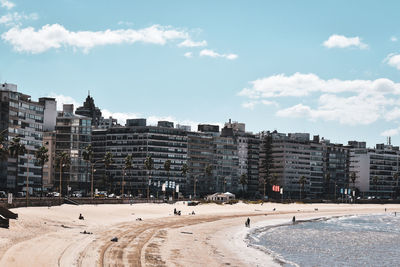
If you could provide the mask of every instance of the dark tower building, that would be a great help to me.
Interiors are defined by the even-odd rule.
[[[75,114],[84,116],[92,118],[92,126],[98,126],[100,121],[101,116],[102,114],[99,108],[95,106],[94,101],[94,100],[90,95],[90,93],[88,93],[88,95],[83,105],[83,106],[77,108],[75,112]]]

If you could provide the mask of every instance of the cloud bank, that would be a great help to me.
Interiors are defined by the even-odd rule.
[[[368,45],[362,42],[360,37],[348,37],[341,35],[337,35],[335,34],[330,36],[327,40],[323,42],[323,45],[328,48],[341,48],[354,47],[362,49],[364,49],[368,48]]]

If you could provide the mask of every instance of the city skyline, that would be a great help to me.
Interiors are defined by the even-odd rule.
[[[58,1],[43,1],[40,6],[28,1],[15,1],[1,0],[0,5],[0,81],[17,84],[20,91],[31,95],[35,99],[45,96],[56,97],[60,103],[73,103],[76,107],[81,106],[89,90],[106,117],[110,115],[119,119],[146,117],[151,124],[159,120],[170,120],[180,124],[215,123],[222,124],[230,119],[246,123],[248,131],[277,130],[281,132],[308,132],[325,137],[333,142],[346,144],[348,140],[367,141],[368,146],[386,142],[386,135],[392,136],[392,144],[399,144],[400,88],[398,81],[400,58],[398,51],[400,34],[396,22],[396,11],[399,4],[393,1],[390,5],[382,6],[371,1],[363,2],[363,6],[345,1],[337,1],[323,4],[316,1],[301,3],[254,1],[251,6],[247,3],[223,1],[216,3],[210,1],[199,3],[174,2],[170,3],[153,2],[137,3],[95,1]]]

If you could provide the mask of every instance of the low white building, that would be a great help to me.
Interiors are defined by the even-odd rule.
[[[206,199],[209,201],[224,202],[226,202],[230,200],[234,200],[235,199],[235,195],[229,192],[225,192],[227,193],[217,193],[210,195],[208,195]]]

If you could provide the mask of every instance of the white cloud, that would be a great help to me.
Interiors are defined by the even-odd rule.
[[[193,53],[191,52],[187,52],[183,55],[188,58],[192,58],[193,57]]]
[[[264,101],[268,104],[279,104],[270,99],[276,99],[292,97],[301,97],[302,101],[308,99],[312,103],[316,100],[316,107],[302,103],[295,104],[277,111],[276,115],[280,117],[287,117],[298,118],[303,117],[312,120],[316,120],[320,119],[328,121],[336,121],[342,124],[353,125],[363,125],[370,124],[380,119],[391,121],[400,117],[400,109],[396,109],[400,104],[399,96],[400,94],[400,84],[384,78],[373,80],[346,80],[332,79],[324,80],[314,74],[306,74],[296,73],[290,76],[280,74],[271,76],[250,82],[251,86],[240,91],[238,95],[248,98],[250,100],[241,105],[247,108],[254,108],[255,105]]]
[[[3,7],[7,9],[11,9],[16,6],[15,5],[13,2],[6,0],[0,0],[1,7]]]
[[[384,63],[385,62],[389,65],[398,69],[399,71],[400,69],[400,54],[390,54],[384,59]]]
[[[225,58],[231,60],[233,60],[237,58],[239,56],[235,54],[220,54],[212,50],[206,49],[204,49],[200,51],[200,56],[206,56],[214,58]]]
[[[56,99],[57,103],[57,109],[58,111],[62,111],[63,109],[63,104],[73,104],[74,106],[74,110],[78,107],[82,105],[82,103],[80,103],[73,98],[69,96],[67,96],[60,94],[52,93],[47,97],[51,97]]]
[[[398,41],[397,37],[393,36],[389,39],[393,42],[397,42]]]
[[[26,20],[36,20],[38,19],[38,15],[36,13],[32,13],[28,15],[24,14],[26,13],[21,13],[15,12],[13,13],[8,13],[0,17],[0,24],[3,24],[7,26],[16,26],[21,24],[21,21]]]
[[[179,44],[177,45],[180,47],[202,47],[207,46],[207,42],[204,40],[200,42],[196,42],[189,39],[187,39],[185,40]]]
[[[276,97],[298,97],[307,96],[314,92],[327,93],[339,93],[350,92],[366,94],[383,93],[388,94],[386,93],[400,94],[400,84],[394,82],[388,79],[383,78],[374,80],[343,80],[335,79],[323,80],[316,75],[311,73],[309,74],[296,73],[288,77],[287,75],[281,74],[271,76],[253,81],[249,82],[253,87],[245,88],[239,92],[239,96],[244,96],[252,99],[256,99]]]
[[[116,112],[112,112],[106,109],[102,109],[101,111],[104,118],[107,118],[112,117],[118,120],[118,123],[122,125],[125,125],[127,119],[131,119],[140,118],[140,114],[136,113],[130,113]]]
[[[153,44],[164,45],[169,41],[187,39],[189,37],[187,32],[167,26],[154,25],[149,27],[137,30],[129,29],[110,30],[91,32],[93,31],[70,31],[58,24],[44,25],[41,29],[36,30],[32,27],[22,28],[18,27],[14,27],[1,35],[2,39],[11,44],[17,52],[42,53],[50,49],[57,49],[63,47],[71,47],[75,49],[82,49],[85,53],[96,46],[100,46],[125,43],[130,44],[140,42]]]
[[[328,48],[333,48],[337,47],[340,48],[353,47],[357,47],[361,49],[365,49],[368,48],[368,45],[362,42],[360,37],[347,37],[342,35],[338,35],[334,34],[329,37],[329,39],[323,42],[323,45]]]
[[[400,132],[400,126],[399,128],[389,129],[382,132],[381,135],[382,136],[388,137],[389,136],[395,136],[399,134]]]
[[[118,25],[129,26],[130,26],[130,27],[134,25],[134,23],[126,21],[120,21],[119,20]]]

